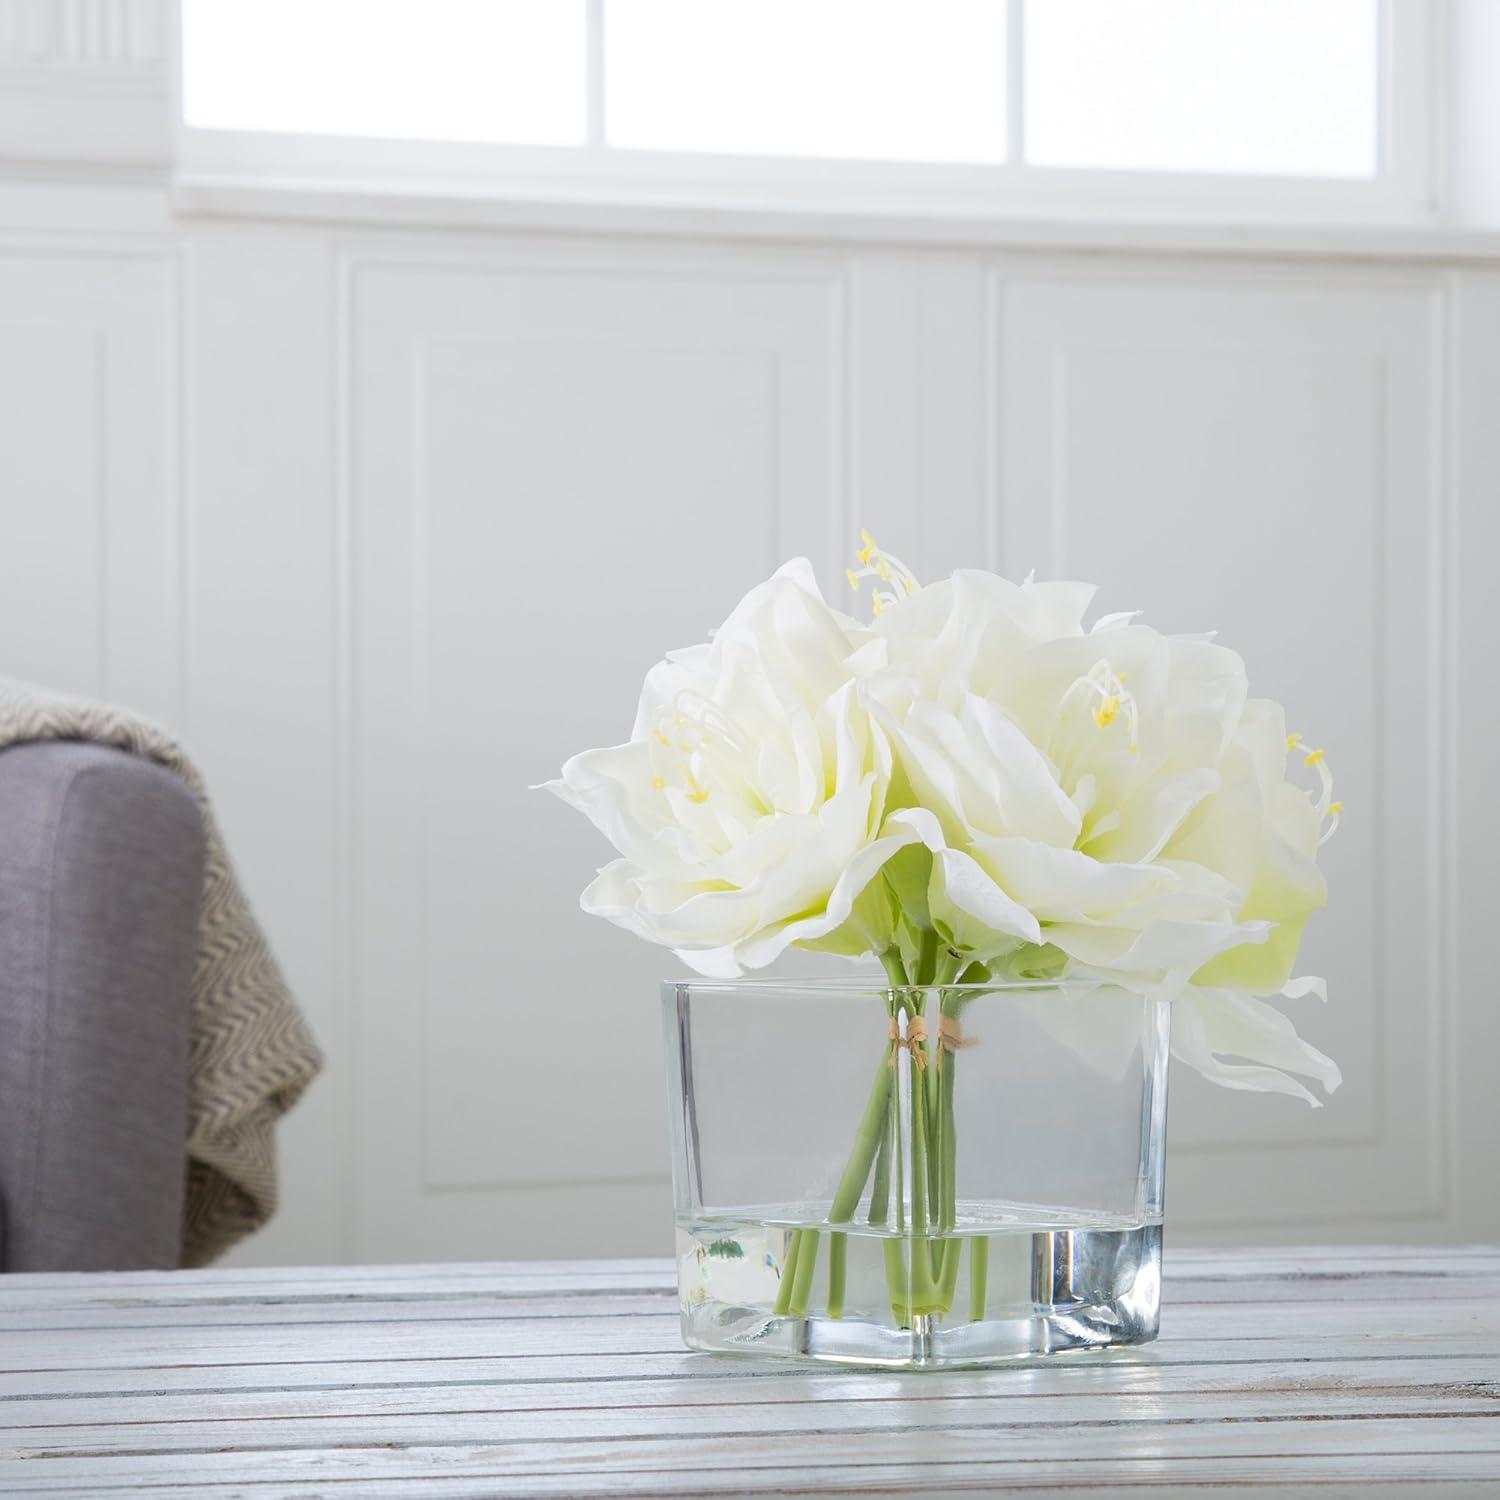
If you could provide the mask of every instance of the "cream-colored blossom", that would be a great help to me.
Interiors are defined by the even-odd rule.
[[[869,633],[825,603],[808,563],[797,559],[749,593],[709,643],[674,652],[648,673],[630,741],[574,756],[547,788],[588,816],[623,856],[602,869],[582,897],[583,909],[673,950],[700,973],[724,978],[771,963],[792,943],[861,953],[890,941],[888,902],[857,905],[889,855],[916,836],[901,828],[882,834],[891,769],[890,746],[861,703],[847,660]]]
[[[1279,706],[1250,698],[1240,657],[1209,639],[1164,636],[1124,614],[1083,625],[1094,589],[1076,583],[1017,583],[965,570],[945,581],[893,599],[872,623],[877,640],[856,658],[864,699],[897,753],[892,803],[913,802],[923,813],[892,812],[887,822],[917,826],[932,857],[928,911],[946,940],[987,963],[993,976],[1092,976],[1179,1001],[1174,1030],[1178,1055],[1221,1083],[1311,1095],[1291,1075],[1299,1072],[1336,1088],[1339,1071],[1262,998],[1288,987],[1304,922],[1327,897],[1315,853],[1337,811],[1324,777],[1319,798],[1287,779],[1288,746],[1323,773],[1322,756],[1288,738]]]

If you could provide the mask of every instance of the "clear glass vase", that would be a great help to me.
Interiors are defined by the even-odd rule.
[[[1148,1341],[1158,1329],[1169,1022],[1168,1003],[1091,982],[892,988],[871,982],[702,982],[664,985],[682,1329],[689,1347],[898,1367],[944,1367]]]

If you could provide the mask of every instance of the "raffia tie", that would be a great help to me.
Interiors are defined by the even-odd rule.
[[[888,1036],[894,1044],[889,1061],[889,1066],[895,1066],[898,1051],[904,1048],[910,1051],[913,1067],[920,1071],[927,1067],[927,1054],[925,1046],[928,1036],[925,1021],[920,1017],[913,1017],[908,1024],[907,1034],[903,1037],[894,1018],[890,1022]]]
[[[939,1047],[937,1061],[937,1065],[941,1067],[945,1053],[951,1054],[962,1048],[976,1045],[978,1038],[966,1037],[957,1019],[943,1015],[939,1020],[938,1031]]]

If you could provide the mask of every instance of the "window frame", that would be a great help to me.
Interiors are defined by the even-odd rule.
[[[1378,167],[1371,179],[1032,166],[1018,159],[1024,148],[1024,0],[1007,0],[1007,161],[988,165],[731,155],[628,149],[603,144],[603,0],[587,0],[587,138],[581,145],[541,146],[403,140],[201,128],[182,120],[181,1],[172,9],[173,178],[181,188],[247,186],[429,197],[435,194],[532,203],[718,208],[978,217],[1223,218],[1268,222],[1422,223],[1437,212],[1436,75],[1442,56],[1443,0],[1379,0]]]

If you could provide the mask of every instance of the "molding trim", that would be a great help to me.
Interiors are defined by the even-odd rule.
[[[97,74],[160,75],[164,80],[168,64],[169,0],[0,0],[0,68],[55,74],[64,70]]]
[[[17,172],[44,164],[66,178],[102,166],[165,167],[171,157],[173,104],[168,49],[167,0],[0,0],[0,134],[8,167]]]

